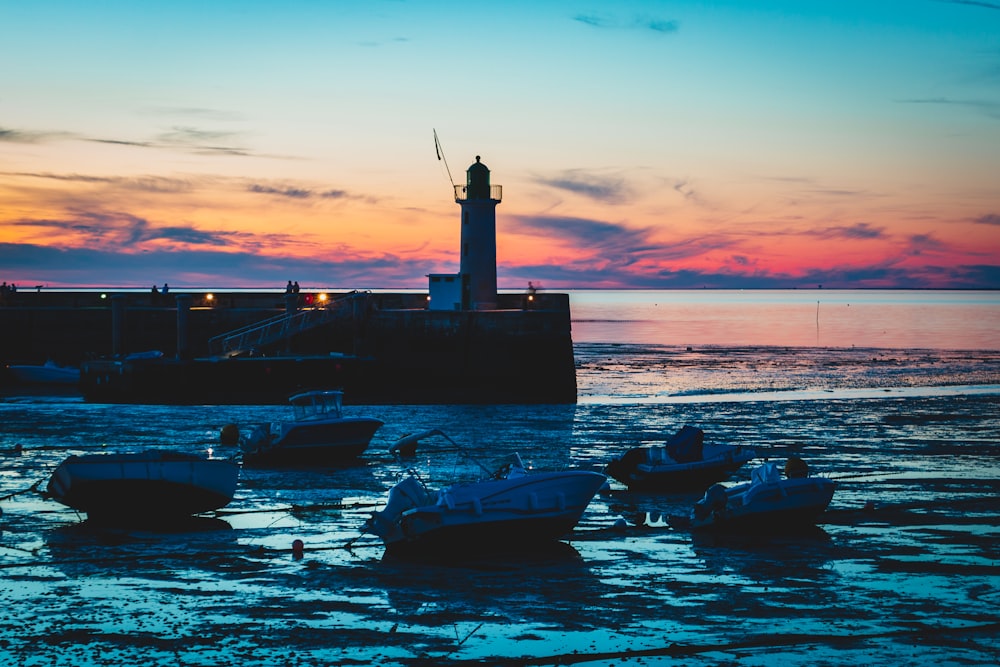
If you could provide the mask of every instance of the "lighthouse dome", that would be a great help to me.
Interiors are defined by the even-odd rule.
[[[469,199],[490,199],[490,172],[486,165],[481,162],[480,156],[476,156],[476,162],[469,167],[467,171],[467,195]]]

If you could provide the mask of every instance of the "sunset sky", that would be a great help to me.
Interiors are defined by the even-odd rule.
[[[349,289],[426,287],[428,273],[458,272],[459,212],[448,176],[460,184],[478,154],[504,192],[497,210],[499,286],[513,290],[533,281],[547,288],[855,287],[1000,288],[1000,1],[952,0],[637,2],[411,2],[404,0],[173,1],[169,2],[35,0],[2,3],[0,28],[0,279],[24,286],[170,286],[282,288],[289,279],[306,286]],[[443,161],[435,154],[434,129],[441,139]]]

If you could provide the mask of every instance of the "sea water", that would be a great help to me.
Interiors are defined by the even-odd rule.
[[[318,470],[243,470],[235,499],[224,511],[166,531],[100,528],[33,491],[67,454],[163,447],[232,457],[236,450],[218,442],[223,425],[251,426],[289,416],[282,406],[132,406],[87,404],[74,397],[8,396],[0,408],[0,665],[223,664],[588,664],[992,664],[998,653],[1000,499],[1000,353],[997,293],[815,292],[572,292],[571,297],[580,400],[575,406],[348,406],[348,414],[376,416],[386,422],[357,466]],[[417,564],[385,559],[380,541],[358,529],[407,467],[416,467],[437,485],[469,473],[466,462],[430,449],[404,464],[387,455],[389,445],[404,434],[436,426],[488,463],[516,451],[535,469],[602,469],[609,458],[634,445],[662,441],[685,423],[702,427],[709,441],[745,444],[780,464],[793,453],[839,484],[829,511],[815,532],[791,537],[708,539],[672,529],[665,518],[690,507],[695,495],[632,495],[615,483],[595,499],[570,538],[545,551],[457,564]],[[290,548],[297,538],[306,544],[301,559]],[[875,322],[854,315],[863,304]],[[817,299],[821,344],[815,342]]]

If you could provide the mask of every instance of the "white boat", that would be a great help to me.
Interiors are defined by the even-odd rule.
[[[380,537],[389,553],[425,553],[432,551],[439,555],[479,552],[497,547],[511,550],[529,545],[554,541],[566,536],[576,526],[591,500],[606,482],[605,475],[590,471],[529,472],[517,453],[506,464],[492,472],[473,459],[483,473],[478,480],[467,483],[457,483],[432,491],[412,470],[389,491],[385,509],[375,512],[365,525],[364,530]],[[439,430],[435,429],[399,440],[389,451],[404,452],[419,439],[433,435],[441,435],[462,452],[460,446]]]
[[[12,364],[7,366],[10,374],[16,382],[24,384],[41,385],[77,385],[80,381],[80,369],[67,366],[61,366],[50,360],[41,365],[19,364]]]
[[[291,396],[289,400],[293,410],[294,419],[256,427],[241,443],[244,464],[254,466],[281,465],[327,465],[341,463],[356,458],[367,449],[374,434],[384,423],[380,420],[369,417],[345,417],[342,410],[343,392],[338,390],[307,391]]]
[[[87,514],[90,519],[117,519],[158,520],[188,516],[221,508],[232,500],[237,485],[239,466],[231,460],[208,458],[204,456],[160,450],[148,450],[144,452],[73,455],[63,460],[52,474],[47,485],[47,496],[66,506]]]
[[[727,479],[733,473],[757,455],[752,448],[737,445],[704,443],[704,432],[698,428],[686,425],[662,445],[652,445],[632,448],[619,457],[612,460],[606,467],[607,474],[625,485],[632,491],[675,493],[690,491],[702,491],[713,483]]]
[[[717,483],[709,488],[702,499],[696,502],[689,515],[677,523],[695,530],[705,530],[758,533],[775,533],[790,532],[813,526],[832,500],[835,488],[834,482],[826,477],[810,477],[805,463],[793,456],[785,467],[785,478],[776,463],[768,462],[753,470],[750,481],[727,487]]]

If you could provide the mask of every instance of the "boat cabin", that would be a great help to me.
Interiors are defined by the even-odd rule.
[[[338,390],[327,390],[323,391],[313,391],[296,394],[289,399],[293,409],[295,421],[335,418],[342,418],[342,404],[343,392]]]

